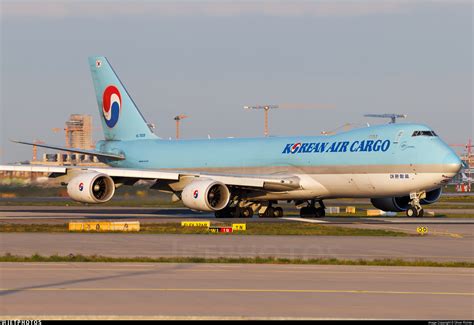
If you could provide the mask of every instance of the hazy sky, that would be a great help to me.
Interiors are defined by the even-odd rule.
[[[148,121],[157,124],[156,133],[163,138],[175,137],[174,116],[181,113],[191,116],[182,123],[182,138],[262,136],[263,130],[263,112],[243,110],[242,106],[250,104],[333,104],[335,108],[328,110],[279,109],[270,112],[270,134],[275,135],[316,135],[349,122],[384,122],[365,118],[362,114],[393,112],[409,114],[407,121],[431,125],[443,139],[450,143],[464,143],[473,135],[473,1],[385,1],[129,1],[1,1],[1,25],[0,144],[0,163],[30,159],[32,148],[8,143],[9,138],[31,140],[38,139],[55,144],[64,145],[64,135],[52,133],[52,128],[62,127],[71,113],[92,114],[96,128],[95,140],[102,139],[96,101],[87,61],[89,55],[103,55],[107,57]]]

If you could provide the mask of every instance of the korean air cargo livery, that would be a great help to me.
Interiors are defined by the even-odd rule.
[[[427,126],[418,124],[391,124],[362,128],[329,136],[308,136],[179,140],[164,140],[155,135],[105,57],[90,57],[89,63],[105,140],[97,142],[95,150],[82,150],[43,144],[37,146],[78,153],[93,155],[110,167],[106,168],[52,167],[43,166],[0,166],[0,170],[13,170],[46,172],[55,177],[64,177],[70,199],[86,203],[103,203],[112,199],[116,188],[123,185],[132,185],[140,180],[153,180],[153,189],[173,194],[173,200],[181,200],[184,205],[192,210],[214,212],[217,217],[250,217],[257,213],[263,217],[283,217],[283,209],[277,205],[279,201],[293,202],[298,206],[302,217],[323,217],[325,213],[324,199],[332,198],[369,198],[376,208],[386,211],[406,211],[407,216],[423,216],[423,205],[433,203],[440,197],[443,186],[460,171],[461,162],[456,153]]]

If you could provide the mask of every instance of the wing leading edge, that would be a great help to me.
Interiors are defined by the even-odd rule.
[[[286,191],[300,188],[300,181],[299,177],[292,175],[239,175],[211,174],[188,171],[158,170],[135,169],[119,168],[98,168],[92,167],[86,168],[78,166],[43,166],[39,165],[35,166],[29,165],[0,165],[0,171],[12,171],[39,172],[48,173],[55,176],[71,174],[76,175],[79,173],[92,172],[103,173],[113,178],[141,180],[171,181],[178,182],[183,181],[183,185],[187,184],[195,178],[204,178],[219,181],[229,186],[259,188],[271,191]]]
[[[89,150],[74,148],[69,148],[60,146],[44,144],[40,144],[34,143],[15,140],[11,140],[12,142],[22,144],[52,149],[63,151],[76,153],[89,155],[96,156],[99,158],[105,158],[109,160],[123,160],[126,158],[122,155],[115,154],[97,151],[93,150]]]

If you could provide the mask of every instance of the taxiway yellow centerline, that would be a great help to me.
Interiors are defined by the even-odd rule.
[[[155,268],[151,266],[147,268],[89,268],[85,269],[75,268],[6,268],[0,268],[1,272],[6,271],[148,271],[152,270],[161,271],[167,271],[167,269]],[[368,274],[366,273],[375,274],[387,274],[387,271],[324,271],[302,270],[272,270],[271,273],[300,273],[323,274]],[[425,276],[429,275],[438,276],[463,276],[474,277],[474,268],[472,273],[444,273],[446,274],[423,272],[390,272],[390,274],[399,275],[412,275]],[[200,270],[172,270],[175,272],[229,272],[234,270],[232,269],[204,269]],[[247,270],[248,273],[268,273],[268,270]]]
[[[365,290],[339,290],[317,289],[258,289],[244,288],[240,289],[236,288],[216,288],[212,289],[198,288],[29,288],[25,289],[5,288],[0,288],[0,292],[17,291],[59,292],[72,291],[132,291],[155,292],[199,292],[218,293],[222,292],[227,293],[337,293],[360,294],[382,294],[405,295],[441,295],[464,296],[474,296],[474,292],[440,292],[398,291],[385,291],[379,290],[375,291]]]

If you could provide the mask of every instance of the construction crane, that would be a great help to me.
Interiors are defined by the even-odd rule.
[[[465,159],[469,167],[471,161],[474,157],[473,156],[472,149],[474,146],[472,142],[472,139],[468,139],[468,142],[465,144],[450,144],[451,147],[461,147],[465,149],[466,150],[465,153],[466,154]]]
[[[461,159],[464,164],[463,170],[461,170],[461,178],[459,178],[457,185],[457,191],[466,191],[471,192],[472,174],[472,168],[471,168],[474,164],[474,157],[472,151],[473,146],[472,139],[468,139],[468,142],[465,144],[450,144],[451,147],[461,147],[465,149],[461,154]]]
[[[33,145],[32,148],[32,161],[37,161],[37,150],[38,150],[36,145]],[[46,143],[41,140],[35,139],[33,143],[36,144],[43,144]]]
[[[405,114],[401,114],[387,113],[385,114],[366,114],[363,116],[367,117],[384,118],[388,118],[392,121],[389,122],[389,124],[393,124],[396,123],[396,119],[399,118],[405,118],[408,116]]]
[[[472,153],[472,149],[474,146],[472,143],[472,139],[468,139],[468,142],[465,144],[450,144],[450,146],[455,147],[462,147],[466,149],[469,155],[470,154]]]
[[[254,106],[244,106],[244,109],[263,109],[264,111],[264,135],[266,138],[269,134],[268,121],[268,113],[270,109],[275,109],[280,107],[277,105],[256,105]]]
[[[174,119],[176,122],[176,139],[179,139],[180,137],[180,121],[185,118],[188,118],[189,116],[181,114],[176,116],[175,115]]]
[[[315,104],[317,105],[299,104],[282,104],[278,105],[263,105],[245,106],[242,108],[247,109],[262,109],[264,112],[264,136],[267,137],[269,136],[269,132],[268,121],[269,120],[268,115],[270,109],[311,109],[328,108],[332,108],[335,106],[331,105],[323,105]]]
[[[363,126],[368,127],[371,125],[368,123],[349,123],[349,122],[329,131],[321,131],[321,134],[324,135],[331,135],[336,134],[339,130],[344,129],[344,131],[349,131],[352,127],[357,126]]]
[[[353,124],[354,123],[346,123],[334,129],[329,131],[321,131],[321,134],[324,135],[331,135],[336,133],[341,129],[345,129],[343,130],[348,131]]]

